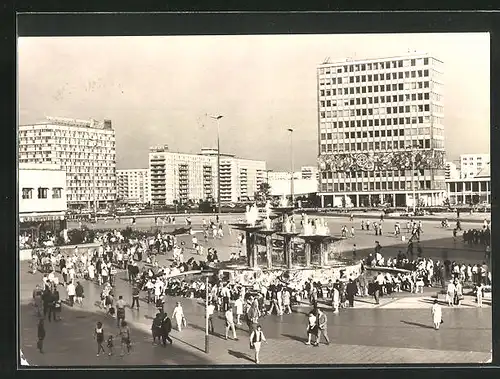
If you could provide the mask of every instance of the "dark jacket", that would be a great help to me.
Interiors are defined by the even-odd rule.
[[[76,285],[75,291],[76,297],[81,297],[83,296],[84,292],[83,286],[81,284],[77,284],[77,287]]]
[[[169,317],[165,317],[162,321],[161,326],[162,332],[166,334],[170,333],[172,329],[172,325],[171,321]]]
[[[346,290],[348,298],[349,297],[354,297],[357,291],[357,287],[355,283],[353,282],[349,282],[347,285]]]
[[[37,336],[39,340],[43,340],[45,338],[46,334],[45,329],[43,324],[39,323],[38,325],[37,332]]]

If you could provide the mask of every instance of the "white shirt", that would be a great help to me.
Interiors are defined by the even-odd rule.
[[[75,285],[71,283],[67,286],[67,290],[68,296],[74,296],[76,294],[75,289]]]
[[[213,304],[209,304],[207,308],[207,313],[210,317],[211,314],[212,316],[215,310],[215,306]]]
[[[231,324],[232,323],[234,323],[234,319],[232,310],[230,308],[229,310],[225,312],[225,317],[227,322]]]
[[[243,314],[243,303],[241,299],[242,298],[238,298],[235,302],[234,304],[236,309],[236,313],[240,315]]]

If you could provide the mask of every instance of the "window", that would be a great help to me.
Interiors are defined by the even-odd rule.
[[[411,66],[415,66],[416,64],[416,60],[415,59],[411,59]]]
[[[55,199],[60,199],[62,196],[62,188],[54,187],[56,188],[52,188],[52,198]]]
[[[424,65],[428,65],[429,63],[429,62],[428,58],[424,58]]]
[[[41,199],[46,199],[48,195],[48,188],[44,188],[40,187],[39,189],[38,187],[38,198]]]
[[[427,76],[425,77],[429,76],[429,70],[424,70],[424,76]]]
[[[32,199],[32,188],[23,188],[22,191],[22,199]]]
[[[424,99],[427,100],[429,99],[429,93],[425,93],[424,95]]]
[[[378,81],[379,79],[379,75],[377,74],[375,74],[373,78],[374,78],[374,81]]]
[[[398,77],[399,79],[403,79],[403,72],[399,72],[398,75]]]

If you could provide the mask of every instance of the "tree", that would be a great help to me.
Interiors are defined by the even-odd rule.
[[[266,182],[262,182],[259,186],[258,190],[256,191],[254,195],[254,199],[258,202],[265,202],[269,199],[270,199],[271,190],[271,186]]]

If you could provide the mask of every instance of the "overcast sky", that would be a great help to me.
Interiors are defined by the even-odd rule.
[[[167,144],[172,151],[197,152],[203,147],[216,146],[216,124],[205,115],[224,115],[220,125],[221,151],[235,154],[242,157],[266,160],[271,170],[289,169],[289,137],[285,129],[294,127],[294,154],[296,167],[316,164],[317,141],[316,67],[328,56],[333,61],[348,58],[372,58],[405,54],[408,49],[431,53],[444,62],[444,78],[445,145],[449,160],[457,159],[460,153],[489,153],[490,68],[489,35],[484,33],[448,34],[219,36],[139,37],[19,38],[18,47],[20,124],[42,121],[46,115],[85,119],[111,119],[116,132],[117,150],[117,169],[148,167],[148,149],[150,145]]]

